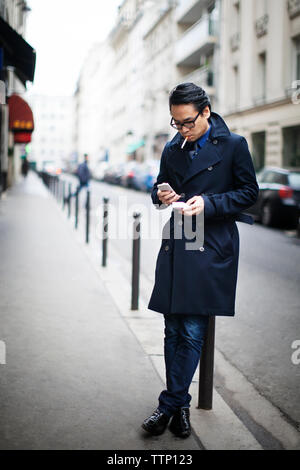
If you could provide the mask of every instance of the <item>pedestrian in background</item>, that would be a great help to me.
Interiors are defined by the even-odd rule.
[[[25,157],[22,162],[21,168],[21,172],[24,177],[25,178],[26,178],[29,170],[29,163],[27,159],[27,157]]]
[[[84,154],[84,162],[78,165],[78,167],[76,171],[76,174],[79,180],[79,184],[75,192],[68,195],[66,199],[67,202],[71,197],[72,197],[77,195],[84,187],[87,188],[89,187],[89,183],[91,179],[91,174],[90,170],[88,166],[88,154]]]
[[[151,434],[158,435],[164,432],[171,418],[170,430],[177,436],[184,438],[191,434],[189,411],[191,398],[189,388],[198,364],[208,325],[209,316],[234,316],[239,252],[239,236],[236,220],[253,225],[253,220],[249,215],[241,213],[256,202],[259,190],[251,156],[245,138],[231,132],[221,117],[212,111],[209,98],[203,89],[191,83],[179,84],[169,95],[169,106],[172,118],[170,125],[179,131],[172,140],[166,144],[162,154],[159,174],[152,190],[152,199],[157,208],[164,208],[178,201],[187,203],[186,209],[181,209],[179,222],[174,216],[174,209],[170,219],[164,228],[161,247],[158,255],[155,274],[155,282],[148,308],[164,315],[165,325],[164,349],[166,373],[166,389],[160,393],[157,410],[143,422],[142,427]],[[201,213],[204,218],[204,243],[192,250],[186,250],[186,243],[193,242],[185,236],[184,228],[191,216],[194,231]],[[157,186],[168,182],[173,191],[161,191]],[[174,230],[177,234],[180,229],[182,237],[174,236]]]

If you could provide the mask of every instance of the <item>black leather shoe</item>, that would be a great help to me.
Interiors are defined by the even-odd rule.
[[[170,417],[169,417],[158,409],[157,409],[151,416],[146,419],[145,420],[142,425],[142,428],[148,432],[153,435],[159,435],[163,433],[166,429],[167,426],[170,419]]]
[[[179,437],[185,438],[190,436],[191,432],[191,427],[189,418],[190,414],[189,408],[179,408],[181,409],[177,410],[172,419],[171,423],[169,427],[172,433]]]

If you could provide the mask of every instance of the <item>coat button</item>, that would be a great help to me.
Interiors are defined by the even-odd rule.
[[[216,139],[214,139],[213,142],[214,145],[217,145],[218,144],[218,140]]]
[[[208,169],[208,171],[212,171],[213,169],[213,167],[211,165]]]
[[[206,251],[205,250],[205,248],[203,246],[198,249],[202,252]]]
[[[181,219],[179,222],[178,220],[178,225],[181,226],[183,226],[183,222]]]
[[[185,193],[181,193],[180,197],[183,198],[185,197]]]
[[[165,247],[165,251],[168,251],[169,250],[169,246],[168,245]]]

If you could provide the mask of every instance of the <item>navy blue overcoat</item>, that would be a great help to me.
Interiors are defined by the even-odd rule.
[[[205,145],[194,159],[190,158],[191,144],[186,144],[185,148],[181,150],[183,138],[179,133],[165,146],[161,159],[159,175],[153,187],[151,197],[158,209],[164,207],[157,197],[157,184],[168,182],[184,202],[196,195],[202,195],[204,202],[204,243],[196,250],[186,250],[186,241],[191,242],[185,238],[184,232],[187,216],[181,216],[181,221],[172,213],[170,219],[164,228],[162,242],[156,263],[155,282],[148,308],[163,314],[194,314],[220,316],[234,316],[239,254],[239,234],[236,221],[253,224],[252,216],[242,213],[256,202],[259,190],[251,156],[245,138],[230,132],[222,118],[217,113],[212,113],[210,118],[211,130],[209,138]],[[179,237],[177,224],[181,226],[183,236]],[[194,224],[197,216],[192,216]]]

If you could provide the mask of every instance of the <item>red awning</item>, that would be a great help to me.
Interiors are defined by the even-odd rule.
[[[8,98],[9,116],[9,129],[14,132],[26,132],[31,133],[34,128],[34,123],[32,110],[28,104],[24,99],[17,95],[13,94]]]

